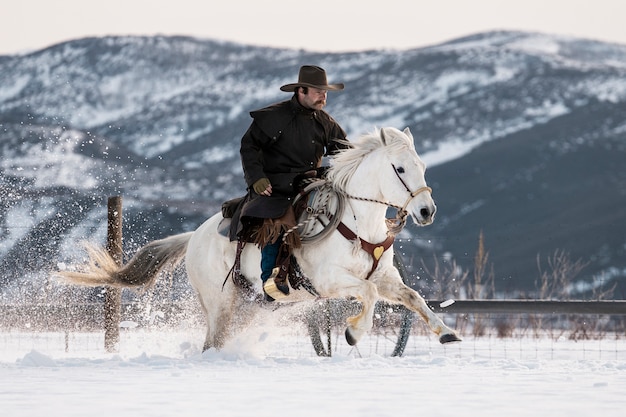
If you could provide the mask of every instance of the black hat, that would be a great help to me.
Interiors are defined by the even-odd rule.
[[[317,88],[323,90],[327,90],[336,91],[344,89],[344,83],[332,84],[328,84],[325,70],[317,66],[311,66],[305,65],[300,68],[299,72],[298,81],[297,83],[287,84],[280,87],[280,91],[293,92],[298,87],[308,87]]]

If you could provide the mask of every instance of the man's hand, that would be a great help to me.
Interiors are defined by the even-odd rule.
[[[257,194],[266,196],[270,196],[272,192],[272,189],[271,184],[268,178],[262,178],[258,180],[253,184],[253,189]]]

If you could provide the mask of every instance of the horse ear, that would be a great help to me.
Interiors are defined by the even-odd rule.
[[[384,132],[384,128],[381,128],[380,131],[381,141],[382,139],[383,145],[385,145],[386,147],[387,143],[386,138]]]
[[[412,140],[413,140],[413,137],[410,131],[409,127],[406,127],[403,132],[404,134]]]

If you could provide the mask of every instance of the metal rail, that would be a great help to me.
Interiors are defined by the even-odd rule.
[[[436,313],[451,313],[460,314],[483,313],[522,314],[592,314],[615,315],[626,315],[626,300],[583,301],[581,300],[518,300],[505,299],[501,300],[462,300],[456,301],[445,307],[440,306],[446,302],[435,300],[428,300],[427,302]]]

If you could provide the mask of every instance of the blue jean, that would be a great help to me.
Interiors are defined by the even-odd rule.
[[[281,243],[282,243],[282,239],[278,238],[275,243],[269,243],[261,248],[261,270],[262,268],[261,278],[264,283],[271,276],[273,268],[276,266],[276,261]]]

